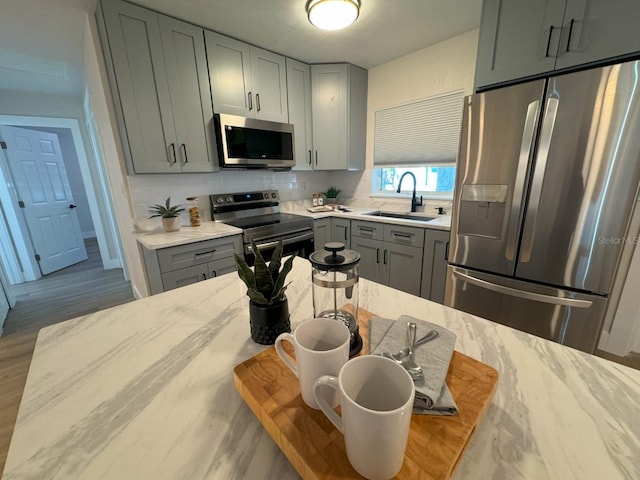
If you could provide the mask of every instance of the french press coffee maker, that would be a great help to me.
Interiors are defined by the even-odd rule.
[[[362,339],[360,335],[357,319],[358,313],[358,277],[357,267],[360,260],[360,254],[355,251],[345,249],[345,244],[338,242],[329,242],[324,245],[324,249],[313,252],[309,259],[313,267],[312,276],[313,305],[315,318],[332,318],[342,322],[348,327],[351,335],[350,356],[357,354],[362,348]]]

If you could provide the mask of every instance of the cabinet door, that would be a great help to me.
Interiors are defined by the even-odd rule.
[[[202,264],[161,274],[164,288],[165,291],[181,287],[205,280],[208,278],[208,268],[206,264]]]
[[[255,117],[260,119],[288,123],[287,86],[285,57],[256,47],[250,47],[251,61],[252,81],[255,99],[254,110]]]
[[[340,242],[345,244],[345,248],[350,249],[350,220],[331,217],[331,242]]]
[[[347,146],[348,84],[348,73],[346,64],[338,65],[312,65],[311,70],[314,161],[314,170],[335,170],[347,168]]]
[[[121,135],[132,173],[157,173],[180,172],[180,166],[177,161],[177,142],[158,20],[157,14],[143,8],[121,1],[102,2],[104,18],[110,53],[113,64],[119,100],[117,107],[122,114],[125,129],[121,129]]]
[[[314,246],[315,250],[322,250],[325,244],[331,241],[331,229],[330,218],[324,218],[320,219],[314,220]]]
[[[250,46],[237,40],[209,31],[205,31],[205,41],[214,112],[250,117],[254,117],[254,93],[252,89],[250,58]]]
[[[213,116],[204,42],[202,29],[169,17],[159,16],[159,20],[170,94],[177,137],[177,153],[183,172],[210,172],[217,168],[217,156],[212,144]]]
[[[361,256],[360,262],[358,266],[359,275],[366,279],[380,283],[383,281],[382,276],[382,253],[383,241],[353,236],[351,240],[351,249],[357,251]]]
[[[393,288],[418,296],[420,293],[422,270],[422,248],[418,248],[402,245],[398,245],[385,242],[383,254],[383,275],[384,283]]]
[[[450,234],[446,231],[430,230],[425,231],[425,240],[422,271],[422,280],[420,296],[427,299],[443,304],[446,279],[447,258],[446,258]]]
[[[207,264],[208,270],[207,278],[214,278],[229,273],[237,271],[235,260],[233,257],[228,257]]]
[[[640,3],[636,0],[609,0],[602,2],[583,0],[568,0],[564,18],[564,28],[555,69],[574,66],[618,56],[626,55],[640,51],[640,35],[638,35],[638,20],[640,16]]]
[[[475,76],[475,87],[477,88],[551,71],[554,69],[562,29],[565,0],[484,0],[482,11]]]
[[[312,119],[311,96],[311,67],[300,62],[287,58],[286,60],[287,74],[287,91],[288,109],[289,117],[288,122],[294,125],[294,152],[296,164],[291,170],[305,171],[313,170],[312,157]]]

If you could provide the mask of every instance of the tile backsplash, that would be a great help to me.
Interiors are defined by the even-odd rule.
[[[198,196],[200,201],[201,217],[206,220],[210,220],[210,209],[208,196],[212,194],[275,189],[279,191],[282,202],[297,200],[311,199],[313,193],[324,191],[331,185],[332,172],[275,172],[267,170],[240,170],[219,172],[208,174],[152,175],[137,175],[128,177],[129,189],[131,193],[136,221],[147,219],[149,205],[163,202],[169,195],[173,204],[185,203],[187,197]],[[185,215],[183,224],[189,221]]]

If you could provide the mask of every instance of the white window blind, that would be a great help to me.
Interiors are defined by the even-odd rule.
[[[456,159],[461,125],[464,93],[460,91],[450,93],[376,111],[375,116],[374,145],[374,165],[382,166],[410,165],[432,163],[454,163]]]

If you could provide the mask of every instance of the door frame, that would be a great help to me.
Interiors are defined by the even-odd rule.
[[[71,118],[41,117],[32,116],[0,115],[0,125],[8,125],[20,127],[34,127],[67,128],[71,131],[72,137],[78,160],[82,179],[86,192],[90,211],[103,263],[104,269],[124,267],[121,252],[118,248],[119,259],[110,260],[105,232],[106,228],[110,229],[112,237],[120,240],[118,230],[114,231],[111,224],[104,222],[98,206],[98,194],[92,178],[84,140],[81,132],[79,120]],[[19,218],[18,232],[14,229],[10,232],[13,236],[16,246],[20,245],[17,252],[23,268],[23,281],[36,280],[41,277],[38,266],[30,252],[34,251],[23,216],[15,212],[15,216]],[[112,198],[102,195],[105,203],[111,208]],[[10,205],[16,211],[17,199],[13,198]]]

